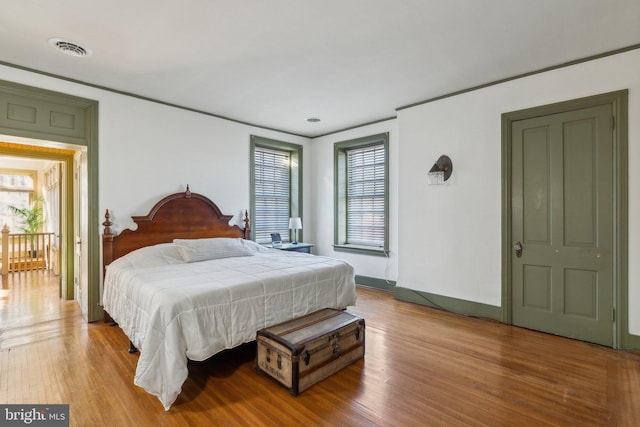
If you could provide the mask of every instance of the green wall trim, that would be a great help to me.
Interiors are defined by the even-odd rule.
[[[619,348],[621,349],[630,350],[640,350],[640,336],[627,333],[623,338],[621,345]]]
[[[371,287],[379,289],[386,290],[390,291],[394,289],[397,282],[384,279],[382,279],[365,276],[355,275],[355,281],[357,285],[359,285]]]
[[[105,91],[146,101],[179,109],[216,118],[227,121],[261,129],[278,132],[294,136],[308,138],[312,138],[311,136],[292,132],[240,120],[189,107],[160,100],[153,98],[92,83],[63,76],[36,69],[15,64],[4,61],[0,61],[0,65],[38,74],[73,83]]]
[[[389,132],[387,132],[334,143],[334,250],[342,252],[351,252],[365,255],[388,256],[389,250],[389,187]],[[362,246],[350,245],[347,238],[348,219],[347,202],[347,154],[349,150],[365,148],[382,145],[385,153],[384,166],[384,242],[383,247],[369,249]]]
[[[293,160],[297,163],[298,167],[295,173],[291,172],[289,213],[290,217],[301,217],[304,221],[303,208],[303,145],[276,140],[255,135],[250,135],[249,169],[250,173],[250,224],[255,224],[255,184],[256,180],[255,173],[255,163],[254,154],[256,147],[260,147],[289,152]],[[297,239],[302,242],[304,238],[304,229],[297,232]],[[251,239],[255,241],[255,227],[251,226]],[[292,239],[291,231],[288,239]]]
[[[427,306],[459,314],[487,319],[501,321],[502,315],[502,309],[499,307],[461,299],[423,292],[401,287],[396,287],[394,295],[395,299]]]
[[[367,248],[358,246],[342,245],[334,244],[333,247],[334,251],[339,252],[344,252],[355,253],[365,255],[377,256],[382,257],[389,257],[389,251],[383,249],[379,249]]]
[[[22,100],[29,105],[43,105],[53,104],[65,107],[71,110],[83,110],[83,126],[84,132],[80,135],[55,132],[52,127],[30,126],[27,122],[24,126],[0,127],[0,134],[40,140],[59,142],[87,147],[88,225],[88,242],[87,246],[88,258],[88,308],[87,317],[90,322],[103,319],[103,310],[100,304],[101,260],[100,236],[99,191],[98,122],[98,101],[88,99],[35,87],[20,84],[0,79],[0,95]],[[67,224],[66,249],[65,257],[67,286],[75,289],[73,284],[74,272],[74,241],[73,214],[65,218]],[[72,183],[67,188],[67,197],[73,198]],[[72,168],[67,171],[69,181],[73,182],[72,176],[74,172]]]
[[[396,112],[418,106],[467,93],[508,82],[519,79],[571,66],[631,51],[640,49],[640,44],[634,44],[629,46],[578,59],[551,66],[509,77],[464,89],[421,101],[396,108]]]
[[[184,106],[100,85],[51,73],[33,68],[4,61],[0,61],[1,65],[58,79],[106,91],[184,110],[240,124],[258,128],[311,139],[319,138],[370,125],[397,119],[397,115],[350,126],[325,133],[316,135],[296,133],[243,121],[197,109]],[[635,50],[640,48],[640,44],[634,44],[629,46],[578,59],[498,80],[464,89],[396,108],[396,112],[406,109],[440,100],[518,79],[602,58]]]

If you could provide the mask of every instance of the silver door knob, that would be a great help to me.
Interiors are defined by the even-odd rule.
[[[522,256],[523,247],[521,242],[518,241],[513,247],[514,250],[518,258]]]

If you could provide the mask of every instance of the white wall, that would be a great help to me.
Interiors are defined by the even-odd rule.
[[[145,214],[160,197],[191,185],[192,191],[206,195],[217,203],[223,212],[240,216],[241,211],[249,207],[249,135],[253,134],[304,145],[304,239],[316,244],[315,253],[346,259],[354,265],[358,275],[398,281],[398,286],[497,306],[501,305],[501,273],[500,244],[501,222],[501,113],[622,89],[629,89],[629,267],[630,333],[640,334],[640,266],[634,262],[640,254],[640,49],[528,77],[400,111],[397,119],[366,126],[313,140],[265,130],[149,102],[13,68],[0,66],[0,78],[99,101],[100,213],[109,208],[119,229],[131,225],[130,216]],[[390,132],[390,259],[333,251],[333,143],[382,132]],[[426,186],[426,172],[441,154],[449,154],[455,167],[452,178],[442,187]]]
[[[640,254],[640,49],[527,77],[399,111],[398,126],[400,134],[399,155],[394,166],[398,168],[398,239],[399,243],[398,286],[497,306],[501,306],[501,114],[507,112],[624,89],[629,89],[629,326],[631,334],[640,334],[640,267],[636,261]],[[426,186],[426,172],[441,154],[449,154],[453,163],[453,176],[442,186]]]
[[[399,138],[396,119],[386,121],[331,135],[314,139],[312,144],[313,170],[314,179],[312,189],[313,197],[311,203],[313,207],[312,214],[312,219],[316,226],[314,254],[330,256],[348,261],[354,266],[357,275],[393,281],[397,280],[398,254],[398,233],[397,229],[398,219],[398,173],[399,167],[398,154]],[[389,202],[390,208],[389,217],[389,244],[390,254],[388,258],[334,251],[332,246],[334,241],[334,143],[377,134],[389,132],[389,183],[390,191]]]
[[[118,230],[134,226],[130,216],[146,214],[157,200],[171,193],[183,191],[188,183],[193,192],[203,194],[217,203],[223,213],[236,215],[233,221],[241,222],[241,215],[249,206],[249,139],[251,134],[304,145],[305,153],[309,151],[310,139],[249,126],[102,90],[8,67],[0,66],[0,79],[70,94],[99,101],[99,210],[101,217],[108,207]],[[311,155],[303,157],[304,188],[311,188]],[[306,191],[302,205],[305,212],[311,211],[310,196]],[[313,223],[306,223],[304,231],[313,234]]]
[[[101,206],[108,207],[120,220],[138,212],[145,212],[164,195],[182,190],[189,184],[192,191],[203,194],[217,203],[223,213],[236,215],[239,222],[245,209],[249,209],[249,171],[250,135],[255,134],[279,140],[301,144],[308,149],[309,143],[307,139],[267,131],[199,114],[129,98],[100,107],[101,131],[104,124],[131,121],[130,117],[138,117],[136,125],[122,128],[111,126],[101,132],[100,149],[100,192]],[[304,187],[310,187],[310,160],[303,156]],[[308,196],[303,201],[303,210],[310,210]],[[305,225],[311,233],[314,227]]]

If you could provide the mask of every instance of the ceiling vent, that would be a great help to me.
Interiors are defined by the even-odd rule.
[[[52,38],[48,41],[53,47],[61,51],[66,54],[77,57],[84,57],[91,56],[92,53],[90,49],[84,47],[75,42],[68,40],[60,38]]]

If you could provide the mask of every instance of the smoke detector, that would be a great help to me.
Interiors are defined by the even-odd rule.
[[[92,55],[92,51],[71,40],[60,38],[52,38],[48,41],[53,47],[59,50],[68,55],[79,57],[87,57]]]

